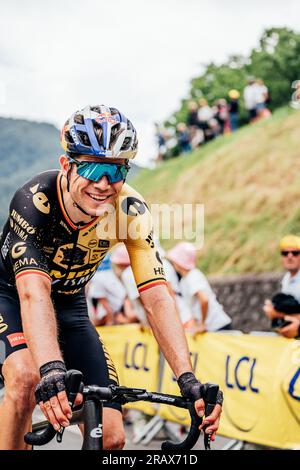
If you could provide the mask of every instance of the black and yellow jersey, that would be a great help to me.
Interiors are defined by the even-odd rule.
[[[90,223],[75,225],[69,218],[63,203],[62,190],[62,173],[58,170],[50,170],[37,175],[17,190],[11,202],[8,219],[4,227],[0,242],[0,278],[9,284],[15,285],[16,279],[29,273],[35,273],[50,278],[52,283],[52,291],[58,294],[75,294],[81,291],[83,287],[91,278],[109,250],[119,242],[124,242],[129,254],[132,268],[138,290],[142,291],[165,282],[162,262],[153,240],[152,219],[148,206],[139,193],[128,185],[124,184],[116,202],[106,214],[93,219]]]

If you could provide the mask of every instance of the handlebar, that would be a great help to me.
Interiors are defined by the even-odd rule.
[[[191,418],[191,425],[188,434],[183,442],[179,443],[174,443],[170,441],[163,442],[161,447],[163,451],[170,452],[181,452],[191,450],[197,442],[201,432],[199,428],[203,420],[197,415],[193,401],[185,397],[153,392],[149,392],[143,389],[130,388],[112,385],[108,387],[90,386],[84,386],[82,392],[85,400],[90,399],[103,402],[116,402],[122,405],[129,403],[140,401],[171,405],[188,410]],[[56,434],[56,432],[50,423],[39,435],[34,432],[26,434],[24,438],[26,443],[32,445],[44,445],[50,442]],[[215,405],[219,386],[212,384],[204,384],[203,391],[205,403],[205,416],[209,416]],[[67,372],[66,380],[68,397],[73,396],[73,404],[80,385],[83,375],[78,371],[71,370]],[[206,450],[210,448],[210,436],[204,433],[204,441]]]
[[[44,445],[50,442],[55,436],[57,432],[49,422],[47,426],[41,433],[30,432],[26,433],[24,438],[26,444],[39,446]],[[69,370],[66,375],[66,390],[70,406],[72,407],[75,401],[76,396],[80,388],[82,380],[82,373],[78,371],[74,370]],[[62,438],[62,432],[61,435]]]

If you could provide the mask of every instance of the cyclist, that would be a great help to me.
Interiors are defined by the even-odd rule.
[[[167,289],[161,260],[152,238],[152,223],[148,207],[141,195],[124,182],[129,169],[128,160],[136,156],[138,143],[135,129],[130,121],[117,109],[102,105],[85,108],[73,114],[62,129],[61,141],[65,154],[60,157],[60,170],[46,171],[34,177],[17,190],[10,204],[9,216],[3,230],[0,246],[0,338],[5,344],[5,358],[2,369],[5,385],[5,396],[0,408],[0,449],[25,449],[23,436],[30,429],[31,417],[36,400],[46,417],[56,429],[69,424],[71,412],[65,391],[65,370],[72,368],[82,370],[85,384],[107,385],[118,382],[116,370],[95,329],[88,317],[84,288],[109,250],[120,241],[124,242],[128,251],[136,283],[152,329],[161,349],[177,378],[182,394],[193,397],[198,414],[203,414],[204,403],[200,396],[200,384],[193,374],[186,340]],[[104,448],[109,449],[121,449],[125,443],[121,410],[116,403],[104,409]],[[220,396],[212,414],[206,418],[207,432],[215,434],[219,423],[222,400]],[[81,404],[82,396],[78,393],[76,404]]]

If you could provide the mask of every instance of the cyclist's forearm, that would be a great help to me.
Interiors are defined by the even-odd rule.
[[[42,365],[50,361],[58,360],[62,360],[62,355],[59,348],[57,337],[58,338],[55,314],[52,302],[50,296],[41,294],[40,298],[37,296],[21,300],[21,311],[24,333],[28,347],[38,368]]]
[[[184,372],[192,371],[192,367],[187,343],[183,328],[177,314],[173,300],[170,296],[166,298],[157,300],[150,308],[146,308],[148,321],[153,331],[155,337],[164,355],[172,370],[177,378]]]

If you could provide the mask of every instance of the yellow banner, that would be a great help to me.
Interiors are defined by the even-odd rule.
[[[148,329],[142,331],[138,325],[134,324],[126,325],[97,328],[98,332],[106,347],[113,361],[118,373],[120,385],[130,387],[146,389],[149,391],[157,391],[158,387],[159,369],[159,351],[157,343],[152,334]],[[139,402],[135,404],[127,405],[131,408],[140,410],[147,414],[152,415],[156,414],[157,410],[154,404],[144,402]]]
[[[224,392],[224,404],[220,430],[220,434],[228,437],[280,448],[300,448],[300,341],[294,340],[289,340],[279,337],[244,335],[235,336],[218,333],[210,333],[199,336],[195,340],[188,334],[188,339],[192,362],[197,376],[202,382],[208,381],[218,383]],[[172,407],[161,406],[159,414],[165,419],[188,424],[188,416],[186,412]],[[169,367],[165,364],[161,393],[179,394],[179,390],[177,384]]]

